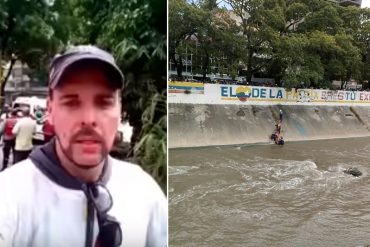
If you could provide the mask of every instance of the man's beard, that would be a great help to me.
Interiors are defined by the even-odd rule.
[[[80,168],[88,170],[96,167],[100,164],[105,160],[109,153],[108,149],[106,147],[105,143],[103,139],[93,128],[89,127],[85,127],[72,136],[67,147],[64,147],[61,141],[59,136],[56,134],[56,139],[59,143],[61,149],[64,155],[71,163]],[[75,143],[77,139],[85,136],[87,136],[92,137],[97,140],[98,140],[101,145],[101,153],[100,151],[101,159],[95,164],[85,164],[77,162],[73,157],[73,143]]]

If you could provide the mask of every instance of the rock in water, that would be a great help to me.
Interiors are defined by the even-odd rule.
[[[358,177],[362,175],[362,172],[357,169],[359,168],[346,168],[348,169],[344,170],[344,173],[355,176],[356,177]]]

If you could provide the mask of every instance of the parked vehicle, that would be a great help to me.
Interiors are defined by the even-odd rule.
[[[33,138],[36,142],[44,142],[43,124],[45,120],[46,104],[46,98],[40,98],[35,96],[29,97],[20,96],[15,99],[12,104],[12,108],[14,109],[18,108],[19,109],[26,107],[30,109],[31,118],[32,117],[36,120],[37,120],[36,132]],[[36,116],[38,111],[43,113],[43,116],[39,117],[36,118]]]

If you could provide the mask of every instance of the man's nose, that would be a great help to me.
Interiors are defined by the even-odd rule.
[[[84,107],[81,112],[81,124],[84,125],[89,125],[93,127],[97,126],[96,125],[97,119],[97,115],[95,110],[90,107]]]

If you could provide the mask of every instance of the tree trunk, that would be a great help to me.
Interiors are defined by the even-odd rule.
[[[0,94],[0,104],[1,108],[2,108],[5,102],[5,87],[8,80],[11,74],[12,70],[13,67],[16,61],[16,59],[12,58],[11,61],[9,69],[7,72],[7,74],[1,83]]]
[[[177,72],[177,76],[180,78],[178,79],[182,79],[182,68],[183,66],[182,57],[180,54],[179,57],[178,66],[176,66]]]
[[[177,71],[178,65],[178,61],[177,61],[175,56],[175,52],[170,52],[170,54],[169,54],[171,59],[174,63],[174,65]]]
[[[178,79],[181,79],[182,77],[182,59],[181,55],[178,55],[178,59],[176,59],[176,48],[173,48],[178,46],[178,44],[177,42],[175,46],[170,46],[169,55],[171,59],[174,63],[175,68],[176,68]]]
[[[253,53],[253,49],[249,48],[247,61],[247,69],[246,78],[247,82],[251,83],[252,75],[253,75],[252,70],[252,63]]]
[[[282,79],[280,75],[279,76],[275,76],[274,81],[275,79],[275,83],[278,87],[282,87]]]
[[[206,75],[208,71],[209,61],[209,55],[207,49],[205,52],[205,60],[203,66],[204,67],[203,70],[203,82],[207,81],[206,80]]]

